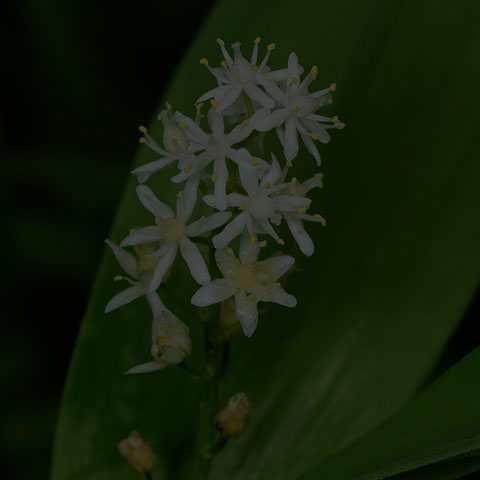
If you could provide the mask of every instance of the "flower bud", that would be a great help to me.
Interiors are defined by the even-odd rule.
[[[240,436],[248,425],[251,407],[251,402],[245,393],[241,392],[231,397],[226,408],[217,413],[215,420],[215,425],[221,436],[228,438],[236,438]]]
[[[148,443],[144,442],[140,435],[137,431],[132,431],[129,436],[118,444],[118,448],[120,452],[137,472],[142,473],[146,473],[151,471],[155,465],[155,456]]]

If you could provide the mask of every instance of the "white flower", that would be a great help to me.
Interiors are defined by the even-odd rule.
[[[137,256],[121,248],[114,243],[107,239],[105,241],[111,248],[117,260],[124,271],[130,275],[133,279],[121,276],[116,276],[113,280],[127,280],[132,286],[114,296],[107,304],[105,308],[105,314],[124,305],[125,305],[140,297],[145,296],[152,311],[154,317],[160,314],[166,308],[156,293],[148,290],[158,258],[151,255],[158,247],[156,243],[148,243],[136,246],[135,248]]]
[[[229,219],[232,213],[226,212],[212,214],[188,225],[186,224],[193,210],[196,199],[196,190],[191,189],[177,195],[176,215],[167,205],[157,199],[151,189],[144,185],[138,185],[137,194],[144,207],[154,215],[156,225],[133,229],[128,237],[121,242],[120,246],[136,245],[154,242],[160,242],[158,250],[152,254],[159,257],[149,287],[149,291],[155,291],[161,283],[166,273],[173,263],[179,246],[182,255],[187,264],[194,279],[200,284],[204,284],[210,281],[210,275],[204,260],[197,247],[189,238],[198,236],[222,225]]]
[[[260,110],[253,117],[244,121],[232,129],[231,133],[225,133],[225,128],[223,116],[212,108],[208,111],[208,121],[212,134],[206,133],[193,121],[179,112],[175,113],[175,118],[185,131],[188,138],[204,150],[195,160],[195,164],[185,166],[184,170],[171,180],[181,182],[196,174],[210,163],[214,161],[213,174],[211,178],[214,183],[214,207],[222,211],[226,209],[226,185],[229,175],[225,159],[229,158],[237,164],[248,163],[251,157],[246,149],[235,150],[232,146],[246,139],[253,132],[252,121],[268,112]]]
[[[227,202],[228,206],[238,207],[242,212],[217,235],[212,240],[216,249],[225,248],[231,241],[247,229],[252,245],[257,241],[256,234],[265,233],[270,235],[280,244],[284,244],[269,222],[279,225],[283,215],[290,213],[306,212],[312,200],[304,197],[284,194],[279,192],[286,188],[288,184],[277,184],[282,178],[282,172],[276,158],[272,153],[272,164],[269,171],[259,183],[254,167],[248,164],[239,166],[239,171],[242,184],[248,195],[234,193],[227,195]],[[208,205],[212,202],[211,196],[207,196],[203,199]]]
[[[159,114],[158,119],[162,121],[163,125],[163,140],[164,150],[157,143],[149,134],[144,126],[140,126],[139,129],[145,136],[140,138],[140,143],[146,144],[150,149],[159,154],[161,158],[136,168],[132,173],[136,175],[140,183],[145,182],[152,174],[165,168],[177,160],[180,171],[187,165],[191,165],[195,159],[194,153],[197,147],[188,140],[183,130],[179,128],[173,119],[173,115],[171,110],[171,106],[167,104],[168,108]]]
[[[235,257],[230,248],[215,251],[216,262],[224,278],[214,280],[208,284],[201,287],[192,298],[192,303],[197,306],[206,306],[220,302],[233,296],[235,300],[237,317],[241,324],[245,335],[250,338],[256,329],[258,319],[257,302],[272,302],[289,307],[293,307],[297,304],[295,297],[287,293],[276,281],[287,272],[294,262],[294,258],[289,256],[282,256],[272,257],[260,262],[257,261],[259,251],[258,242],[255,246],[251,245],[248,236],[244,234],[241,239],[239,261]]]
[[[156,317],[152,323],[152,342],[151,353],[155,360],[134,367],[127,371],[126,374],[141,373],[150,372],[164,368],[169,365],[173,365],[181,363],[191,352],[192,346],[188,327],[177,317],[167,309],[161,312],[160,316]]]
[[[275,101],[267,95],[259,88],[255,85],[261,84],[265,81],[270,82],[277,82],[285,79],[287,74],[286,69],[271,72],[267,64],[271,52],[275,47],[274,43],[267,46],[267,52],[261,64],[257,67],[258,45],[261,40],[259,36],[255,41],[253,50],[250,62],[245,59],[242,54],[240,49],[241,43],[237,42],[232,45],[234,53],[233,60],[225,47],[223,40],[217,39],[222,51],[224,58],[222,64],[223,68],[211,68],[208,64],[207,59],[201,59],[201,63],[206,65],[210,72],[215,76],[219,83],[219,86],[209,91],[200,97],[196,102],[201,102],[207,99],[214,98],[216,103],[216,112],[222,112],[234,103],[244,91],[251,99],[256,101],[264,107],[273,108],[275,105]]]
[[[300,208],[296,211],[281,212],[286,221],[290,231],[295,239],[302,253],[309,257],[314,253],[314,243],[303,227],[303,221],[309,221],[321,223],[325,227],[326,221],[321,215],[317,214],[311,215],[306,213],[306,208]],[[298,182],[295,177],[278,193],[281,195],[286,195],[300,198],[304,198],[310,190],[316,187],[322,188],[323,173],[319,173],[302,183]],[[287,170],[285,168],[284,177]]]
[[[300,78],[303,70],[298,63],[298,59],[295,53],[291,53],[288,62],[288,72],[285,91],[268,79],[263,79],[262,84],[266,90],[282,108],[275,110],[268,116],[257,119],[253,127],[260,131],[268,131],[275,127],[279,127],[285,123],[284,130],[276,128],[283,146],[286,159],[291,160],[295,158],[298,152],[298,136],[299,132],[306,147],[315,158],[319,166],[320,156],[313,140],[318,140],[323,143],[328,143],[330,139],[327,129],[333,128],[340,129],[344,128],[344,124],[338,120],[336,116],[332,118],[314,114],[323,105],[331,103],[331,97],[330,92],[336,89],[335,83],[325,89],[310,94],[308,88],[311,82],[317,75],[317,67],[313,67],[301,83]]]

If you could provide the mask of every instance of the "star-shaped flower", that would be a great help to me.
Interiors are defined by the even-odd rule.
[[[280,140],[284,148],[284,154],[287,160],[293,160],[298,154],[298,134],[299,132],[306,147],[320,165],[320,156],[313,140],[318,140],[323,143],[328,143],[330,139],[327,129],[343,129],[344,125],[336,116],[332,118],[314,114],[323,105],[331,103],[331,92],[336,90],[335,83],[325,89],[310,94],[308,88],[313,79],[318,75],[317,67],[313,67],[308,75],[300,83],[300,77],[303,71],[298,63],[298,59],[295,53],[291,53],[289,57],[285,92],[273,82],[267,79],[263,79],[263,86],[282,108],[275,110],[269,115],[258,119],[254,125],[255,129],[262,131],[267,131],[285,124],[284,129],[277,129]]]
[[[185,166],[184,170],[171,180],[178,182],[183,181],[196,174],[201,169],[205,168],[209,163],[214,162],[213,173],[211,178],[214,183],[214,207],[222,211],[226,209],[226,185],[228,178],[228,170],[226,162],[227,157],[237,164],[249,163],[251,157],[247,150],[243,149],[238,150],[231,147],[246,139],[253,130],[251,123],[266,113],[262,110],[257,112],[252,118],[244,121],[232,129],[231,133],[225,133],[225,128],[223,116],[212,108],[208,112],[208,121],[212,134],[206,133],[193,121],[179,112],[174,115],[180,126],[184,129],[188,138],[203,150],[195,160],[195,164]]]
[[[216,263],[224,278],[214,280],[197,291],[192,298],[192,303],[197,306],[206,306],[220,302],[233,296],[235,300],[237,317],[241,324],[245,335],[250,338],[255,331],[258,321],[258,313],[257,306],[258,302],[272,302],[289,307],[293,307],[297,304],[295,297],[287,293],[280,285],[277,280],[287,272],[294,263],[294,258],[289,256],[282,256],[272,257],[262,261],[257,261],[259,252],[258,244],[252,246],[247,235],[243,235],[241,240],[239,260],[235,257],[231,248],[223,249],[215,251]]]
[[[284,214],[289,213],[295,214],[299,211],[306,212],[312,200],[304,197],[283,194],[279,193],[286,188],[289,184],[278,183],[282,178],[282,172],[276,158],[272,153],[272,164],[270,170],[259,183],[254,167],[247,164],[238,166],[242,184],[248,195],[233,193],[227,196],[227,205],[238,208],[243,211],[219,233],[212,239],[214,245],[217,249],[226,247],[231,241],[246,229],[253,245],[257,240],[256,235],[260,233],[266,233],[270,235],[280,244],[284,243],[275,231],[270,222],[279,225]],[[212,202],[212,196],[207,196],[203,199],[208,205]]]
[[[210,275],[204,260],[195,244],[189,239],[210,231],[224,224],[232,216],[230,212],[215,213],[207,217],[203,217],[199,220],[188,225],[187,222],[193,210],[196,198],[196,191],[186,191],[177,195],[176,215],[167,205],[160,201],[148,187],[140,184],[137,188],[138,196],[144,207],[154,215],[156,225],[137,228],[131,231],[130,235],[121,242],[120,246],[135,245],[154,242],[159,242],[159,249],[153,253],[158,259],[149,287],[149,291],[155,291],[160,285],[166,273],[174,261],[179,247],[182,255],[187,264],[194,279],[200,284],[204,284],[210,281]]]
[[[200,97],[196,102],[200,102],[214,97],[216,104],[216,112],[222,112],[237,100],[243,91],[253,100],[258,102],[261,106],[271,108],[275,107],[275,101],[257,86],[265,81],[270,82],[277,82],[285,79],[287,74],[286,69],[271,71],[267,64],[271,52],[275,47],[274,43],[268,45],[266,54],[260,65],[257,67],[258,49],[258,45],[262,38],[259,37],[255,40],[250,62],[245,59],[240,49],[241,43],[237,42],[232,45],[234,53],[233,60],[225,47],[223,40],[217,39],[222,51],[224,58],[222,65],[223,68],[211,68],[205,58],[201,59],[201,63],[206,65],[210,72],[215,76],[219,83],[219,86],[209,91]]]
[[[124,305],[125,305],[140,297],[145,296],[152,311],[154,317],[160,314],[165,308],[157,293],[148,290],[158,258],[152,255],[158,247],[158,243],[146,243],[135,247],[137,256],[121,248],[114,243],[107,239],[105,241],[111,248],[117,260],[124,271],[129,274],[131,278],[120,276],[116,276],[114,280],[127,280],[132,286],[115,295],[107,304],[105,308],[105,314]]]
[[[151,353],[155,360],[141,364],[128,370],[125,374],[143,373],[155,371],[164,368],[169,365],[173,365],[181,363],[191,352],[192,346],[188,327],[177,317],[166,308],[152,322],[152,340]]]

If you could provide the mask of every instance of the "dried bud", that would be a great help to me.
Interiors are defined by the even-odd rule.
[[[118,444],[118,448],[120,452],[137,472],[142,473],[146,473],[151,471],[155,465],[155,456],[148,443],[144,442],[140,435],[137,431],[132,431],[129,436]]]
[[[248,424],[251,407],[250,401],[246,394],[242,392],[240,392],[230,398],[227,407],[218,413],[215,418],[215,425],[221,436],[229,438],[236,438],[240,436],[246,428]]]

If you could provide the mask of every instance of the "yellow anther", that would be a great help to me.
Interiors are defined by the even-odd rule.
[[[261,241],[260,243],[259,241],[259,246],[263,248],[264,247],[267,245],[267,241]]]
[[[143,198],[148,199],[149,197],[147,194],[143,193],[142,196]]]
[[[299,108],[297,105],[295,108],[295,112],[299,112]]]
[[[252,71],[254,71],[254,72],[258,70],[258,67],[255,65],[252,66]]]
[[[178,122],[177,124],[179,128],[185,129],[187,125],[186,124],[185,122]]]
[[[142,137],[139,139],[139,143],[147,143],[148,140],[146,139],[148,138]]]
[[[294,185],[298,182],[297,181],[296,177],[294,177],[292,178],[290,183],[293,185]]]
[[[266,182],[264,186],[266,188],[264,189],[269,189],[271,186],[272,185],[268,182]]]
[[[324,175],[321,171],[320,173],[318,173],[314,175],[316,178],[323,179]]]
[[[191,170],[191,166],[187,165],[184,169],[184,172],[188,174]]]
[[[138,128],[141,133],[145,133],[147,132],[147,128],[145,126],[141,125]]]
[[[338,117],[339,116],[335,116],[332,118],[332,122],[335,124],[337,123],[341,123]]]
[[[215,182],[218,180],[218,176],[215,174],[214,173],[211,177],[211,179],[214,183]]]
[[[225,68],[229,67],[228,66],[228,63],[224,60],[221,62],[221,66]]]
[[[165,103],[167,109],[169,110],[173,109],[172,108],[171,104],[167,101]]]
[[[204,57],[205,58],[201,58],[200,60],[200,64],[207,65],[208,65],[208,59]]]
[[[129,231],[129,235],[133,235],[135,233],[135,229],[130,229]]]
[[[293,84],[297,84],[298,82],[298,78],[296,77],[292,77],[291,81]]]
[[[230,247],[226,247],[225,249],[227,253],[229,253],[231,256],[234,252],[233,249]]]
[[[312,133],[311,136],[313,140],[317,140],[318,139],[318,135],[316,133]]]
[[[293,162],[291,161],[287,161],[286,163],[288,167],[293,167]]]
[[[243,120],[241,123],[241,124],[245,126],[248,126],[250,122],[250,120],[248,119]]]
[[[259,160],[256,158],[251,158],[250,162],[252,166],[257,166],[259,164]]]
[[[181,249],[181,251],[185,254],[187,251],[187,249],[184,245]]]
[[[298,209],[298,213],[301,214],[305,214],[307,210],[307,208],[303,207],[299,208]]]
[[[261,41],[261,37],[257,37],[254,41],[254,43],[260,43]]]
[[[335,92],[337,87],[336,83],[332,83],[329,87],[330,91],[334,92],[334,90]]]
[[[214,100],[216,99],[212,99],[211,98],[210,103],[212,107],[217,107],[218,105],[218,101]]]
[[[251,237],[250,238],[250,243],[251,245],[255,245],[255,244],[257,240],[257,238],[253,236]]]
[[[183,195],[183,191],[179,191],[176,195],[176,198],[181,198]]]
[[[200,109],[205,105],[203,104],[205,103],[201,102],[197,104],[196,103],[196,108],[199,109]]]
[[[243,204],[239,207],[239,210],[244,211],[248,208],[245,206],[247,205]]]
[[[176,144],[178,141],[178,139],[174,137],[171,141],[172,141],[172,143]]]
[[[200,120],[204,118],[205,116],[204,114],[200,114],[196,116],[196,119]]]
[[[205,215],[204,217],[203,215],[199,220],[200,223],[205,223],[206,219]]]
[[[113,279],[113,281],[119,281],[123,279],[124,278],[120,275],[116,275]]]
[[[268,51],[272,51],[276,47],[275,43],[272,43],[268,45],[267,48]]]
[[[315,214],[314,217],[319,220],[320,220],[321,225],[324,227],[326,226],[326,220],[319,214]]]
[[[282,245],[281,246],[285,245],[285,243],[283,239],[280,239],[277,241],[278,245]]]
[[[332,98],[328,98],[325,100],[325,104],[327,105],[331,105],[333,103],[333,99]]]
[[[310,70],[311,75],[315,78],[317,76],[318,72],[318,67],[316,66],[312,66],[311,71]]]
[[[217,40],[216,38],[216,42],[221,46],[224,46],[224,41],[222,39],[218,38]]]

